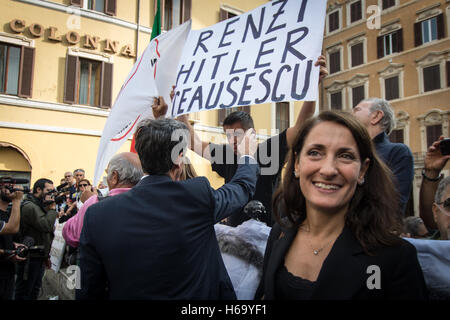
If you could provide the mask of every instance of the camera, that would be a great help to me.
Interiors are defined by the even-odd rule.
[[[450,138],[446,138],[442,140],[441,140],[439,145],[440,151],[442,155],[450,155]]]
[[[23,190],[21,189],[15,188],[11,185],[20,184],[28,184],[30,180],[17,178],[5,177],[0,177],[0,184],[8,184],[8,185],[4,187],[11,192],[9,193],[12,193],[16,191],[20,191],[24,193],[29,193],[30,191],[29,187],[25,186],[23,186]]]
[[[23,258],[27,257],[31,254],[35,256],[44,256],[44,246],[42,245],[38,246],[34,246],[34,239],[28,236],[24,238],[22,247],[20,246],[14,250],[4,250],[5,254],[12,255],[16,255],[19,257]]]
[[[64,192],[69,191],[69,189],[70,187],[68,182],[64,182],[66,183],[63,183],[56,187],[56,190],[59,192]]]

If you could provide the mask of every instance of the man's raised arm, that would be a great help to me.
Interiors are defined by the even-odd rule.
[[[301,127],[306,120],[314,115],[315,107],[315,101],[305,101],[297,118],[295,125],[287,129],[286,133],[286,137],[288,148],[292,146],[297,135]],[[315,61],[315,66],[320,66],[319,83],[323,80],[322,79],[328,75],[328,71],[326,67],[326,60],[324,56],[320,56],[316,62]]]

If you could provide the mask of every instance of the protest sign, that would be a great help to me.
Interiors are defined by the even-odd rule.
[[[295,100],[315,101],[317,97],[317,86],[319,78],[319,67],[314,67],[314,63],[321,54],[326,8],[326,0],[280,0],[270,2],[247,13],[229,19],[210,27],[189,32],[177,72],[175,97],[168,113],[173,117],[193,112],[238,106]]]
[[[191,28],[191,22],[189,21],[178,27],[153,39],[139,58],[124,83],[115,101],[105,125],[100,142],[97,157],[94,175],[94,185],[97,185],[105,168],[111,158],[129,137],[134,133],[137,124],[140,120],[153,117],[151,109],[154,97],[163,96],[166,101],[170,101],[170,90],[176,79],[176,68],[188,34]]]
[[[66,242],[62,235],[62,230],[64,226],[65,223],[60,224],[56,219],[55,225],[54,238],[52,242],[50,254],[51,268],[53,271],[58,272],[61,266],[61,264],[63,260]]]

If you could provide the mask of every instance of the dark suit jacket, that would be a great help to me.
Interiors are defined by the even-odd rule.
[[[343,231],[334,244],[320,271],[312,297],[315,300],[326,300],[331,299],[335,300],[352,299],[427,299],[427,292],[421,268],[418,261],[415,247],[406,241],[402,240],[402,244],[394,247],[384,247],[378,250],[374,256],[367,255],[349,228],[345,227]],[[269,236],[264,259],[263,273],[260,284],[255,296],[256,299],[276,299],[275,292],[275,274],[277,270],[284,262],[284,258],[292,242],[296,235],[297,229],[282,229],[277,223],[273,228]],[[376,273],[367,268],[372,265],[378,266],[381,274],[381,288],[369,290],[367,282],[373,284],[372,278],[368,279]]]
[[[233,180],[217,190],[212,189],[207,179],[203,177],[177,182],[172,181],[169,176],[149,176],[144,178],[130,191],[104,200],[90,207],[86,213],[80,240],[81,289],[77,291],[77,299],[97,299],[105,296],[105,287],[109,287],[108,298],[113,299],[236,299],[233,287],[224,265],[215,235],[214,224],[241,209],[253,195],[257,177],[258,166],[246,164],[240,166]]]

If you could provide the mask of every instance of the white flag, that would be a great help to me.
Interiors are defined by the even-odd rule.
[[[137,60],[121,89],[115,101],[105,125],[99,145],[94,174],[94,185],[97,185],[110,159],[135,131],[137,124],[140,120],[153,117],[151,109],[154,97],[163,96],[166,102],[170,101],[171,86],[175,84],[177,68],[184,45],[191,28],[191,20],[178,27],[160,35],[152,40],[143,53]]]

